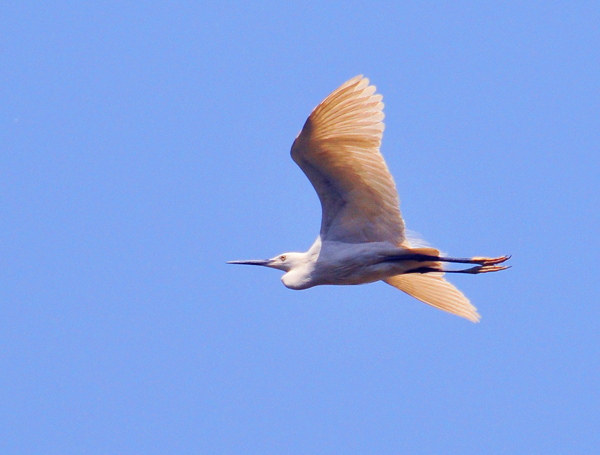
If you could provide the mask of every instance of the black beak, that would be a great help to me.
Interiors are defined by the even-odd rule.
[[[268,266],[271,261],[269,260],[271,259],[267,259],[263,260],[246,260],[228,261],[227,264],[234,264],[251,265]]]

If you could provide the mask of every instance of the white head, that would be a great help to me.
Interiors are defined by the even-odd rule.
[[[256,265],[278,269],[287,272],[282,278],[282,280],[285,286],[294,289],[304,289],[311,286],[308,285],[309,278],[307,275],[311,268],[309,266],[310,262],[308,253],[289,252],[281,254],[270,259],[260,260],[252,260],[230,261],[226,262],[229,264]]]
[[[257,265],[273,268],[288,272],[303,265],[306,261],[306,253],[290,252],[281,254],[270,259],[260,260],[244,260],[228,261],[227,264]]]

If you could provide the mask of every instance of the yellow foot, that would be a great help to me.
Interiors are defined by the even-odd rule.
[[[510,266],[501,266],[489,265],[486,265],[482,266],[477,270],[472,273],[482,273],[495,272],[503,270],[510,268]]]
[[[506,261],[511,258],[511,255],[508,255],[504,256],[495,258],[479,257],[473,257],[472,260],[477,263],[479,263],[486,266],[498,264]],[[496,270],[492,270],[490,271],[494,271]]]

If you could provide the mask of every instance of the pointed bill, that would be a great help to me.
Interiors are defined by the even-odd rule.
[[[227,264],[233,264],[248,265],[269,266],[269,265],[271,261],[270,259],[267,259],[263,260],[241,260],[227,261]]]

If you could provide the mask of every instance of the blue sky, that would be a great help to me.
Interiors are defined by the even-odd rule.
[[[0,451],[4,454],[197,454],[530,453],[592,453],[600,444],[600,313],[598,269],[600,217],[600,8],[597,2],[217,2],[20,2],[1,6],[0,127]],[[430,308],[382,283],[352,287],[319,287],[297,293],[282,286],[279,271],[225,265],[226,260],[270,257],[284,251],[306,251],[318,233],[321,209],[311,185],[289,157],[290,145],[313,107],[335,88],[357,74],[366,74],[384,96],[386,125],[382,151],[395,178],[406,224],[435,246],[456,256],[513,254],[512,269],[499,274],[451,277],[483,315],[478,325]]]

